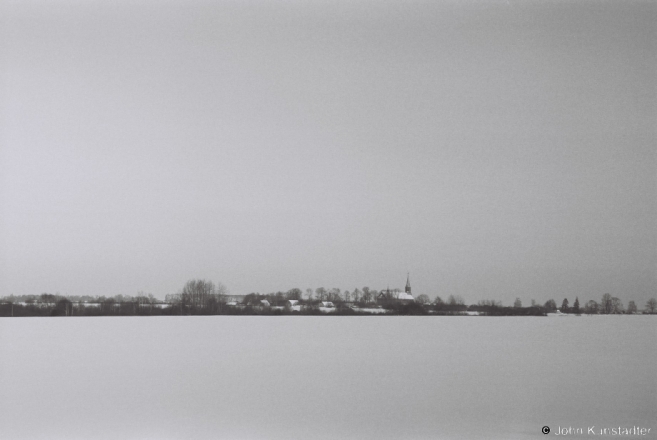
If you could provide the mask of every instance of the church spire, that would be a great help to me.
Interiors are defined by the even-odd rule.
[[[405,288],[405,292],[408,294],[412,294],[411,293],[410,276],[410,275],[411,274],[407,273],[407,280]]]

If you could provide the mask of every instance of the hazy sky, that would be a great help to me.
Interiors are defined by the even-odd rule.
[[[0,295],[49,293],[107,295],[150,292],[159,297],[178,291],[191,277],[221,281],[235,294],[315,287],[403,287],[409,270],[414,294],[460,295],[469,303],[494,297],[509,305],[515,299],[598,299],[605,291],[643,307],[647,298],[657,296],[657,2],[413,2],[197,1],[163,2],[4,2],[0,7]]]

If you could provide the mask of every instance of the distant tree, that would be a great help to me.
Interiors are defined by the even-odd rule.
[[[557,309],[557,307],[556,303],[553,299],[549,299],[544,305],[544,308],[549,311],[553,311]]]
[[[116,310],[116,301],[113,297],[107,298],[103,297],[102,295],[102,299],[100,307],[101,314],[110,315],[115,314]]]
[[[520,299],[521,298],[516,298],[516,300],[514,302],[514,308],[520,308],[522,307],[522,303]]]
[[[564,298],[561,308],[561,312],[566,313],[568,313],[569,309],[569,302],[567,298]]]
[[[40,295],[38,302],[42,303],[51,304],[55,304],[57,299],[55,295],[51,294],[44,293]]]
[[[182,299],[181,294],[166,294],[165,297],[165,302],[167,303],[174,304],[178,304],[180,303]]]
[[[576,314],[580,314],[580,304],[577,296],[576,299],[573,305],[572,312]]]
[[[361,298],[362,292],[357,288],[355,288],[352,294],[353,300],[355,302],[359,302],[359,301]]]
[[[538,305],[535,299],[532,299],[531,302],[531,307],[537,307]]]
[[[311,288],[307,288],[306,291],[306,296],[308,301],[312,301],[313,299],[313,290]]]
[[[464,305],[464,301],[463,298],[458,295],[451,295],[448,297],[447,304],[450,305]]]
[[[400,289],[387,289],[386,294],[387,299],[391,300],[395,300],[399,298],[401,291]]]
[[[629,314],[633,314],[637,312],[637,307],[634,301],[632,300],[628,302],[627,313]]]
[[[246,305],[253,305],[265,297],[265,296],[258,293],[252,293],[254,292],[247,294],[243,299],[242,303]]]
[[[444,303],[444,302],[440,296],[436,296],[436,298],[434,300],[434,304],[437,305],[443,305]]]
[[[657,299],[653,298],[649,299],[644,310],[651,314],[654,314],[657,309]]]
[[[612,296],[608,293],[605,293],[602,298],[600,305],[600,313],[605,314],[609,314],[613,312]]]
[[[198,279],[196,280],[189,280],[185,285],[181,293],[181,301],[183,308],[189,307],[191,314],[206,313],[214,313],[215,305],[223,301],[223,297],[227,294],[227,288],[221,283],[215,284],[211,281]]]
[[[590,300],[585,304],[584,308],[584,312],[587,314],[598,314],[600,310],[599,304],[594,300]]]
[[[418,295],[415,299],[416,302],[420,304],[429,304],[430,302],[430,298],[425,294],[420,294],[422,295]]]
[[[54,310],[52,310],[52,314],[58,316],[72,316],[72,304],[69,300],[65,298],[60,298],[57,302]]]
[[[622,303],[620,299],[616,297],[612,297],[612,306],[611,313],[616,314],[621,314],[624,312],[624,308]]]
[[[502,303],[503,302],[492,299],[493,300],[480,300],[478,303],[479,306],[497,308],[502,307]]]
[[[325,288],[321,287],[317,288],[315,290],[316,299],[320,301],[326,301],[327,297],[327,292]]]
[[[345,290],[343,294],[344,294],[344,298],[346,302],[351,302],[351,293],[347,290]]]
[[[367,303],[371,302],[373,300],[372,296],[372,292],[371,292],[369,287],[365,286],[367,287],[363,287],[362,292],[362,300]]]
[[[152,312],[152,307],[149,298],[145,293],[140,291],[134,298],[137,308],[136,313],[138,314],[147,311],[150,313]]]
[[[285,298],[289,300],[301,300],[302,298],[302,291],[298,288],[293,288],[289,290],[285,293]]]
[[[343,300],[341,293],[341,290],[338,288],[332,288],[329,292],[329,301],[338,302],[342,302]]]
[[[339,288],[333,288],[329,290],[328,295],[328,301],[340,301],[342,300],[341,291]]]

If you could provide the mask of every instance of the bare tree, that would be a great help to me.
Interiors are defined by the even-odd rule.
[[[342,301],[341,292],[342,291],[338,288],[332,288],[328,293],[328,301]]]
[[[297,288],[293,288],[293,289],[288,290],[285,295],[285,298],[289,300],[301,300],[302,298],[302,292],[301,290]]]
[[[369,287],[363,287],[362,292],[362,297],[363,301],[367,302],[371,302],[373,300],[372,296],[373,296],[371,291],[370,291]]]
[[[420,294],[422,295],[418,295],[415,299],[417,303],[422,304],[428,304],[431,302],[429,297],[425,294]]]
[[[587,314],[598,314],[600,308],[598,303],[594,300],[590,300],[585,304],[584,308],[584,312]]]
[[[55,295],[51,294],[44,293],[40,295],[38,300],[36,300],[40,303],[46,304],[53,305],[55,304],[57,299]]]
[[[632,300],[628,302],[627,313],[629,314],[633,314],[637,312],[637,307],[634,301]]]
[[[503,302],[492,299],[490,300],[482,300],[478,302],[479,307],[480,306],[489,307],[501,307]]]
[[[516,298],[516,300],[514,302],[514,308],[520,308],[522,307],[522,303],[520,299],[521,298]]]
[[[613,297],[612,300],[611,305],[612,309],[611,313],[616,314],[620,314],[624,312],[624,308],[622,303],[620,299],[616,297]]]
[[[226,287],[219,282],[216,286],[212,281],[204,280],[190,280],[185,285],[181,294],[181,300],[184,308],[189,307],[192,314],[207,312],[214,312],[219,303],[223,301],[227,291]]]
[[[650,298],[652,299],[649,299],[646,305],[645,309],[648,313],[653,314],[654,314],[657,309],[657,300],[654,298]]]
[[[464,305],[464,301],[462,297],[458,295],[451,295],[448,297],[447,304],[450,305]]]
[[[612,298],[611,294],[607,293],[605,293],[602,298],[600,305],[600,312],[603,314],[609,314],[613,312]]]

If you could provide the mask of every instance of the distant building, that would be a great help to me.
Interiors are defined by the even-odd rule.
[[[224,298],[227,304],[228,303],[234,302],[241,303],[243,302],[246,295],[225,295]]]
[[[399,301],[405,303],[414,302],[415,300],[411,292],[410,278],[410,274],[407,274],[407,280],[404,293],[398,290],[400,289],[394,289],[392,290],[388,288],[381,291],[377,297],[377,301]]]
[[[270,309],[271,305],[269,301],[265,299],[260,299],[262,300],[255,300],[251,301],[248,305],[252,307],[255,311],[262,311],[268,309]]]
[[[287,300],[285,303],[285,309],[288,311],[293,311],[300,312],[301,310],[301,305],[300,305],[298,300]]]
[[[327,301],[323,301],[319,303],[318,302],[317,308],[320,312],[324,313],[328,313],[335,312],[336,308],[333,302]]]

